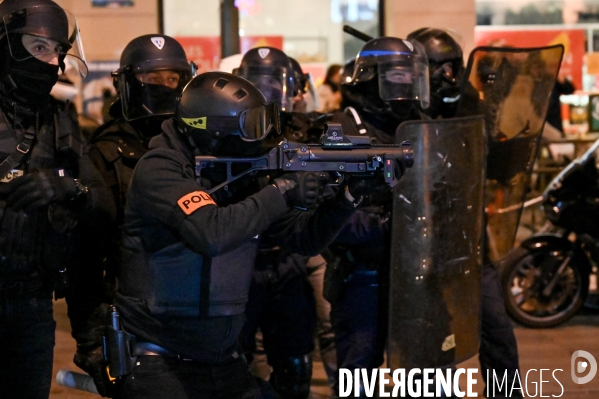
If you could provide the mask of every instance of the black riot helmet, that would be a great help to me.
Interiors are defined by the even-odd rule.
[[[354,72],[350,84],[371,83],[376,79],[378,80],[378,97],[384,102],[403,100],[409,100],[418,101],[423,109],[429,106],[429,83],[427,59],[423,47],[418,43],[392,37],[379,37],[371,40],[364,44],[357,56]]]
[[[33,103],[45,101],[57,79],[59,70],[65,71],[65,60],[68,56],[69,63],[76,68],[83,78],[88,73],[78,29],[75,18],[67,11],[51,0],[4,0],[0,5],[0,16],[2,20],[0,27],[0,71],[5,91],[18,93],[18,97]]]
[[[350,106],[356,108],[361,108],[362,100],[362,94],[359,85],[351,84],[356,60],[353,58],[347,61],[346,61],[342,68],[340,80],[340,90],[342,97],[341,108],[344,109]]]
[[[116,116],[120,106],[125,120],[132,121],[153,116],[172,116],[176,108],[176,100],[181,94],[183,88],[196,73],[195,65],[189,62],[182,46],[173,38],[165,35],[155,34],[148,34],[136,38],[127,44],[121,55],[120,68],[112,74],[119,98],[111,108],[111,115]]]
[[[264,95],[268,102],[277,102],[283,111],[291,111],[293,102],[294,92],[294,73],[292,65],[286,54],[281,50],[271,47],[258,47],[250,50],[244,55],[239,68],[234,70],[234,74],[242,77],[253,83]]]
[[[267,103],[265,97],[252,83],[245,79],[225,72],[208,72],[199,75],[192,79],[183,90],[176,111],[176,120],[180,130],[191,138],[199,149],[213,154],[226,155],[244,155],[256,149],[255,145],[265,138],[270,134],[277,134],[281,131],[280,122],[279,108],[277,103]]]
[[[431,94],[431,106],[428,112],[434,117],[441,115],[448,117],[454,116],[460,96],[460,85],[462,76],[464,72],[463,54],[462,49],[457,40],[448,32],[444,30],[432,28],[421,28],[409,34],[407,39],[419,42],[423,45],[429,61],[430,86]]]

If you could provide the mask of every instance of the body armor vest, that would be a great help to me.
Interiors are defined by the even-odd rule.
[[[118,193],[118,197],[115,197],[118,213],[118,219],[122,224],[122,213],[125,206],[125,199],[133,173],[135,166],[139,160],[148,150],[139,133],[128,122],[123,119],[117,119],[108,122],[96,130],[89,142],[96,146],[102,155],[105,165],[107,171],[112,172],[110,176],[103,176],[107,184],[113,193]]]
[[[73,225],[64,219],[73,216],[60,205],[52,205],[27,214],[22,211],[16,211],[6,207],[5,198],[0,198],[0,281],[23,281],[50,271],[54,271],[64,267],[67,245],[67,234],[64,226]],[[26,118],[29,125],[20,120],[20,112],[16,112],[11,123],[4,112],[0,111],[0,159],[4,159],[14,152],[18,144],[22,141],[25,131],[36,135],[32,148],[16,168],[3,177],[0,184],[6,184],[12,179],[36,170],[47,169],[62,170],[67,176],[78,177],[78,158],[81,154],[83,143],[76,121],[67,111],[55,110],[54,104]]]
[[[184,317],[229,316],[243,313],[247,302],[252,272],[252,266],[257,252],[257,240],[247,243],[228,253],[212,258],[206,257],[189,249],[184,243],[176,242],[154,253],[145,252],[140,237],[125,236],[123,241],[122,260],[128,265],[119,274],[119,292],[126,296],[140,299],[154,317],[160,320],[167,320],[173,317]]]

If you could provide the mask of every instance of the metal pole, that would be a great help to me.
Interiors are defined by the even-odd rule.
[[[164,34],[164,9],[163,0],[158,0],[157,3],[158,26],[158,33],[163,34]]]
[[[378,14],[379,22],[379,36],[381,37],[385,36],[386,32],[385,19],[386,14],[385,5],[385,0],[379,0],[379,10]]]
[[[239,22],[239,14],[238,10],[235,6],[235,0],[221,0],[221,58],[240,53]]]

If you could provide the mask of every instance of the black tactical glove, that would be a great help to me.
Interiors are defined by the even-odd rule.
[[[377,177],[372,177],[362,178],[355,176],[351,176],[348,182],[348,188],[349,194],[357,200],[366,195],[372,194],[373,193],[386,185],[386,183],[381,179]]]
[[[313,172],[295,172],[286,174],[274,179],[273,184],[276,186],[286,199],[288,206],[306,209],[315,206],[322,192],[324,176]]]
[[[85,191],[85,188],[77,184],[75,180],[69,177],[65,177],[57,176],[53,170],[41,170],[19,177],[0,187],[0,194],[7,194],[7,206],[17,210],[23,210],[30,212],[53,203],[64,202],[74,198]]]

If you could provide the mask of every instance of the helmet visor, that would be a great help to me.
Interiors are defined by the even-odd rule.
[[[242,134],[242,139],[250,141],[262,140],[270,134],[280,134],[281,130],[280,115],[279,105],[276,103],[270,103],[264,106],[251,108],[242,112],[240,115],[239,122]]]
[[[34,57],[43,62],[59,65],[64,71],[64,58],[69,57],[81,76],[85,77],[88,71],[78,27],[74,16],[66,10],[54,5],[38,5],[17,10],[3,17],[3,22],[7,37],[10,53],[13,59],[21,61]]]
[[[131,67],[131,72],[137,75],[157,73],[161,71],[171,71],[177,73],[179,76],[179,87],[183,88],[197,73],[197,67],[194,63],[181,59],[163,58],[161,59],[154,59],[138,63]],[[160,82],[159,84],[164,84],[164,82]]]
[[[379,91],[380,96],[384,101],[397,100],[411,100],[420,101],[422,108],[427,108],[430,104],[428,67],[426,63],[420,62],[415,57],[406,61],[393,61],[381,62],[377,64]]]
[[[293,87],[288,87],[287,81],[289,80],[288,72],[284,68],[278,67],[256,67],[252,66],[247,68],[239,68],[239,75],[247,79],[262,92],[268,102],[274,102],[278,103],[282,110],[289,111],[291,110],[293,99]]]

